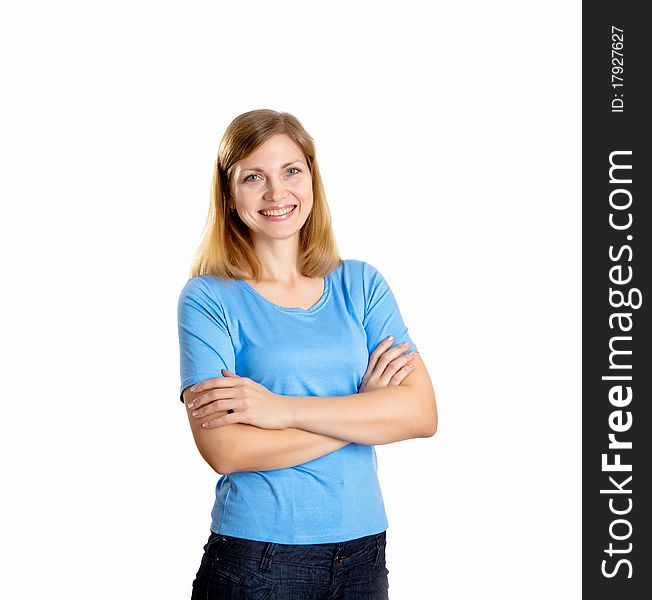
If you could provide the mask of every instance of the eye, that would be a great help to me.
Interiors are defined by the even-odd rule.
[[[293,174],[297,174],[301,172],[301,169],[300,169],[296,167],[292,167],[288,169],[288,172],[292,171],[296,171],[296,173],[290,173]]]
[[[258,177],[258,175],[256,174],[252,174],[247,176],[244,178],[244,181],[255,181],[252,179],[248,179],[251,177]]]

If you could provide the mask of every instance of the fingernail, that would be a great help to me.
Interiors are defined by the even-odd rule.
[[[189,410],[190,409],[194,407],[194,402],[190,402],[188,405]]]
[[[192,416],[195,416],[196,417],[199,413],[198,409],[197,411],[193,411]]]
[[[190,391],[193,392],[195,391],[195,387],[194,384],[191,388],[190,386]]]
[[[394,339],[394,337],[392,336],[388,336],[386,339],[386,341],[393,341]]]

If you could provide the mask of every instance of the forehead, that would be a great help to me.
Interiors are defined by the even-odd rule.
[[[257,167],[275,167],[288,161],[305,160],[303,153],[299,145],[286,134],[275,134],[268,139],[251,153],[239,161],[234,164],[236,168],[243,169]]]

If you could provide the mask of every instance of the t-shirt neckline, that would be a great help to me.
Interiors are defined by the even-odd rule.
[[[246,290],[265,304],[278,310],[284,312],[289,313],[310,314],[318,311],[325,305],[330,295],[331,281],[330,283],[331,273],[324,276],[324,288],[321,296],[317,302],[307,309],[299,307],[284,307],[272,302],[263,296],[251,286],[248,282],[243,279],[237,279]]]

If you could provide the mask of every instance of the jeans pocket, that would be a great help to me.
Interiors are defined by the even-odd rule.
[[[242,577],[237,567],[216,557],[212,560],[211,569],[211,579],[213,577],[229,581],[234,584],[240,584]]]
[[[222,560],[218,556],[212,561],[208,598],[220,598],[220,600],[233,600],[245,598],[249,600],[272,600],[274,584],[262,577],[248,570],[240,568],[236,559]]]
[[[221,536],[211,531],[211,532],[207,541],[203,548],[204,552],[208,553],[213,546],[214,546],[216,542]]]
[[[205,553],[213,560],[221,556],[226,552],[228,553],[228,549],[231,543],[231,538],[229,538],[212,532],[204,548]]]

